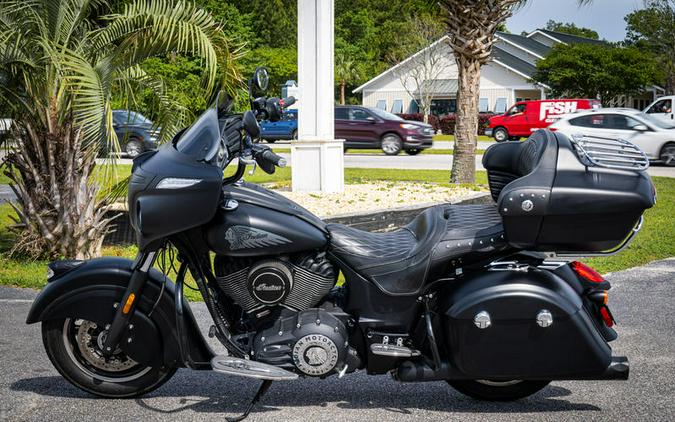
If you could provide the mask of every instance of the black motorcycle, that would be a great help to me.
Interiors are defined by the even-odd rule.
[[[285,164],[283,158],[256,142],[260,135],[258,119],[277,120],[294,100],[251,96],[252,110],[240,115],[229,113],[227,101],[220,100],[169,144],[135,158],[128,190],[129,220],[136,233],[139,252],[135,261],[111,257],[82,261],[60,261],[49,264],[48,283],[32,306],[26,322],[42,322],[43,344],[54,366],[72,384],[95,395],[118,398],[142,395],[162,385],[181,367],[261,379],[262,385],[251,406],[263,395],[272,381],[309,377],[343,376],[362,368],[372,375],[388,373],[401,382],[444,380],[464,394],[484,400],[513,400],[533,394],[553,380],[626,380],[629,370],[627,358],[614,356],[608,343],[617,338],[608,304],[609,284],[600,274],[571,257],[613,253],[624,247],[640,228],[643,212],[654,205],[656,192],[646,170],[649,161],[636,146],[621,140],[566,136],[549,131],[538,131],[525,141],[494,144],[483,155],[493,203],[473,205],[440,205],[429,208],[398,230],[374,234],[338,224],[327,224],[287,198],[242,180],[247,165],[258,166],[268,173]],[[187,282],[196,285],[214,321],[208,334],[224,344],[228,355],[215,355],[201,334],[183,292]],[[267,71],[259,68],[249,84],[251,94],[266,90]],[[224,178],[225,167],[236,160],[236,172]],[[166,277],[172,267],[176,272],[176,283]]]

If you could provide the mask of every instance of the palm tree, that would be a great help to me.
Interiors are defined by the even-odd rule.
[[[495,39],[495,33],[516,8],[525,4],[528,0],[440,0],[439,4],[443,10],[450,44],[458,66],[458,94],[453,162],[451,177],[451,183],[475,183],[475,161],[476,135],[478,127],[478,107],[481,66],[489,61]],[[591,0],[579,0],[579,4],[589,3]]]
[[[335,74],[340,86],[340,104],[344,106],[346,99],[345,92],[347,84],[360,78],[359,72],[354,61],[346,58],[345,54],[337,54],[335,60]]]
[[[101,0],[4,0],[0,5],[0,106],[10,109],[16,146],[5,160],[5,172],[17,197],[15,209],[20,230],[15,249],[36,256],[86,258],[98,255],[110,221],[105,215],[110,201],[94,180],[95,158],[101,145],[114,149],[119,148],[112,126],[112,99],[120,97],[133,104],[134,92],[149,88],[155,92],[159,103],[157,124],[162,127],[162,138],[170,137],[181,123],[180,112],[164,95],[161,83],[144,73],[140,65],[146,58],[171,53],[184,53],[202,58],[204,65],[204,90],[209,93],[222,86],[232,90],[240,81],[235,61],[238,54],[223,33],[220,25],[206,12],[190,4],[163,0],[132,0],[120,11],[114,12]]]

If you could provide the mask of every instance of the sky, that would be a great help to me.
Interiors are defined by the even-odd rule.
[[[625,25],[624,16],[633,11],[643,7],[643,0],[594,0],[591,5],[579,7],[576,0],[530,0],[528,4],[516,12],[506,23],[508,30],[513,33],[519,34],[523,31],[529,32],[537,28],[545,26],[546,22],[550,19],[561,22],[570,22],[580,26],[593,29],[599,33],[600,38],[612,41],[622,41],[625,36]]]

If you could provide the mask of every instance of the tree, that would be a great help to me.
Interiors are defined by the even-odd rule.
[[[640,92],[644,87],[657,81],[660,75],[657,62],[651,54],[634,47],[623,48],[606,45],[577,44],[565,45],[560,44],[554,47],[547,57],[537,62],[537,71],[533,77],[534,81],[547,85],[552,89],[554,95],[591,98],[600,98],[605,104],[622,95],[632,95]]]
[[[651,51],[658,57],[665,75],[665,89],[670,94],[675,94],[675,35],[675,0],[645,0],[646,8],[631,13],[625,17],[627,24],[626,43]]]
[[[447,46],[443,41],[444,29],[442,23],[427,16],[409,18],[409,26],[412,30],[410,35],[404,38],[402,43],[390,57],[390,61],[393,66],[393,72],[399,79],[403,87],[416,103],[423,114],[425,123],[428,122],[428,117],[431,111],[431,104],[436,91],[433,81],[438,80],[451,63],[447,59]]]
[[[345,91],[347,84],[359,79],[359,71],[354,61],[350,59],[346,58],[345,54],[337,54],[335,58],[335,78],[338,82],[340,87],[340,104],[345,106],[346,100]]]
[[[169,138],[182,124],[180,111],[165,95],[161,83],[144,72],[140,65],[148,58],[169,53],[193,55],[201,58],[204,68],[202,84],[209,93],[223,86],[233,91],[240,78],[235,63],[237,53],[217,22],[205,11],[183,2],[132,0],[120,11],[113,12],[100,1],[66,0],[4,0],[0,6],[0,76],[7,82],[0,87],[0,101],[11,108],[17,146],[6,158],[6,173],[17,196],[15,208],[22,226],[15,249],[34,256],[88,258],[98,255],[109,221],[105,215],[108,203],[94,179],[95,158],[102,144],[118,150],[116,137],[112,128],[112,101],[116,94],[132,105],[137,91],[153,89],[159,106],[157,123],[161,125],[163,139]]]
[[[478,106],[481,66],[489,61],[497,29],[511,14],[513,8],[519,5],[522,1],[514,0],[440,0],[439,3],[444,12],[444,17],[448,34],[448,41],[453,50],[453,54],[458,66],[458,91],[453,162],[451,177],[451,183],[475,183],[475,159],[476,135],[478,128]]]
[[[458,94],[453,163],[451,178],[451,183],[475,183],[475,159],[476,137],[478,126],[478,108],[481,66],[489,61],[495,39],[495,33],[499,27],[511,14],[514,9],[524,4],[528,0],[439,0],[449,38],[449,42],[458,66]],[[580,4],[589,2],[587,0],[579,0]]]
[[[594,30],[587,28],[577,26],[573,23],[568,23],[558,22],[553,20],[549,20],[546,25],[545,29],[552,31],[563,33],[576,36],[599,40],[599,34]]]

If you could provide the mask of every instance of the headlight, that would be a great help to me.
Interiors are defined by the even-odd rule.
[[[161,180],[156,187],[156,189],[177,189],[186,188],[192,186],[201,182],[201,179],[177,178],[166,178]]]
[[[400,124],[400,127],[407,130],[410,130],[419,128],[419,126],[414,124],[404,123],[406,124]]]

